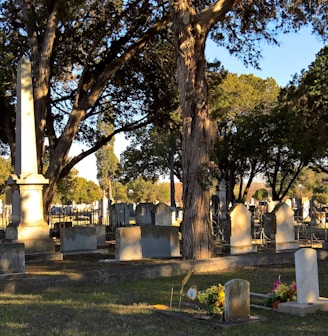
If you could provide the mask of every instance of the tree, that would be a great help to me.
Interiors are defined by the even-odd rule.
[[[113,137],[107,144],[103,146],[98,150],[96,154],[97,166],[97,176],[100,186],[102,190],[107,191],[108,197],[111,201],[112,197],[112,182],[115,177],[117,177],[117,172],[119,165],[119,161],[114,152],[114,143],[115,139]],[[106,137],[113,132],[113,126],[110,124],[108,124],[104,121],[98,121],[99,125],[99,129]]]
[[[134,133],[133,137],[130,136],[131,143],[121,156],[121,161],[124,181],[129,181],[139,176],[146,180],[156,181],[161,177],[166,176],[170,176],[170,184],[171,206],[176,208],[175,199],[175,186],[174,188],[175,177],[181,180],[181,153],[180,120],[174,121],[174,116],[171,116],[171,122],[166,125],[156,125],[156,123],[151,127],[140,129]]]
[[[209,96],[213,107],[210,112],[213,119],[218,121],[218,137],[215,144],[215,159],[221,171],[222,177],[227,183],[227,203],[241,202],[245,202],[251,184],[255,176],[263,171],[263,167],[264,163],[262,159],[263,153],[268,152],[264,135],[266,116],[277,103],[279,92],[279,87],[273,78],[262,79],[251,75],[245,75],[237,76],[237,74],[227,73],[220,83],[210,90],[215,94]],[[237,193],[233,192],[236,190],[235,186],[238,186]]]
[[[219,0],[220,1],[198,1],[183,0],[179,1],[170,1],[170,6],[177,59],[178,82],[182,112],[183,130],[182,156],[184,217],[182,225],[183,243],[183,257],[189,259],[199,259],[211,257],[214,251],[209,216],[210,194],[209,190],[203,190],[200,183],[197,179],[197,172],[201,164],[205,163],[209,160],[210,148],[215,137],[215,125],[210,121],[208,111],[208,93],[206,77],[206,62],[204,53],[206,40],[211,31],[214,39],[221,45],[225,45],[232,53],[238,53],[249,63],[257,64],[259,42],[264,39],[270,42],[276,42],[275,38],[278,31],[298,28],[303,24],[313,23],[314,28],[322,35],[327,33],[327,23],[326,18],[327,2],[319,0],[311,2],[303,1],[276,2]]]
[[[268,122],[268,147],[267,156],[262,158],[265,163],[265,173],[272,190],[272,196],[274,200],[282,200],[287,194],[289,189],[296,181],[303,168],[309,165],[320,167],[324,172],[324,167],[321,163],[325,161],[327,156],[328,137],[326,136],[328,97],[326,83],[328,79],[327,64],[328,66],[328,48],[323,48],[318,54],[315,61],[311,64],[307,70],[303,70],[301,75],[295,77],[281,92],[278,105],[273,111]],[[279,137],[274,135],[279,132]]]
[[[161,105],[156,89],[148,80],[151,57],[155,52],[148,42],[167,25],[167,18],[161,8],[151,1],[90,1],[48,1],[2,0],[1,5],[0,30],[7,50],[1,61],[4,69],[9,72],[16,68],[18,60],[24,55],[28,55],[32,64],[37,144],[38,170],[42,172],[43,161],[46,151],[49,156],[49,165],[45,175],[49,182],[44,189],[44,201],[45,213],[48,213],[57,181],[67,175],[71,168],[82,159],[95,152],[110,140],[116,133],[131,130],[149,123]],[[106,114],[109,99],[115,108],[112,112],[115,118],[107,120],[115,125],[115,129],[108,137],[98,134],[96,128],[98,115]],[[7,96],[1,112],[3,120],[11,120],[15,95],[13,82],[6,87]],[[82,141],[90,145],[89,149],[68,160],[69,151],[73,141]],[[14,158],[14,139],[10,137],[12,131],[6,133],[6,140],[10,146]],[[7,129],[13,129],[13,125],[6,124]],[[164,33],[157,42],[166,38]],[[48,144],[44,145],[47,137]]]
[[[6,187],[6,182],[11,172],[11,163],[10,159],[7,159],[0,156],[0,191],[1,199],[3,199],[3,195],[5,191]]]

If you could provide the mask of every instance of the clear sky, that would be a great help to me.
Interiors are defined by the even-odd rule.
[[[280,36],[279,41],[281,42],[280,46],[272,46],[264,45],[262,51],[263,58],[260,61],[261,71],[251,68],[246,68],[241,61],[231,55],[223,48],[217,47],[212,41],[208,41],[206,49],[206,55],[209,61],[213,61],[215,58],[221,61],[222,65],[230,72],[239,74],[248,74],[253,73],[255,76],[263,78],[273,77],[280,86],[285,86],[292,78],[295,73],[300,74],[301,70],[306,69],[315,59],[316,55],[324,45],[319,39],[312,35],[310,29],[304,28],[298,33],[289,34]],[[76,166],[79,172],[79,176],[97,182],[96,177],[96,163],[95,156],[91,155]],[[123,133],[115,137],[115,153],[119,159],[120,154],[128,144],[124,137]],[[84,146],[74,146],[71,155],[79,153]]]
[[[228,71],[239,74],[248,74],[252,73],[256,76],[262,78],[273,77],[280,86],[285,86],[292,78],[295,73],[300,74],[301,70],[306,69],[315,59],[316,55],[325,44],[314,36],[309,28],[304,28],[298,33],[288,34],[279,36],[280,46],[266,45],[262,46],[262,53],[263,57],[260,62],[261,71],[251,68],[246,68],[241,61],[229,54],[226,49],[218,47],[213,41],[208,41],[206,49],[206,54],[209,61],[213,61],[216,57]]]

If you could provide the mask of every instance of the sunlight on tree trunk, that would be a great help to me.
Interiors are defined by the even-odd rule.
[[[182,159],[183,175],[183,192],[184,214],[182,229],[183,243],[182,252],[184,259],[204,259],[213,257],[214,246],[210,218],[210,191],[203,188],[197,178],[200,165],[209,161],[209,151],[215,132],[214,124],[208,119],[208,93],[205,75],[206,63],[204,51],[207,34],[196,21],[196,24],[191,18],[194,13],[192,8],[188,8],[188,1],[171,2],[171,8],[175,38],[175,43],[177,54],[178,78],[182,109],[183,129]]]

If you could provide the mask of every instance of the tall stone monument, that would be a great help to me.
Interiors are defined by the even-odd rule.
[[[48,180],[43,175],[38,174],[37,163],[34,109],[32,82],[30,62],[24,57],[19,62],[17,74],[17,99],[16,122],[16,142],[15,165],[15,173],[10,176],[6,183],[12,187],[12,217],[11,222],[6,229],[6,239],[17,242],[25,243],[25,253],[43,253],[55,251],[55,245],[53,240],[49,234],[49,225],[44,221],[43,208],[43,198],[42,191],[44,185],[48,184]]]

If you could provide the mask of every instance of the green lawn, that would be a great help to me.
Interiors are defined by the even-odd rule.
[[[177,307],[183,277],[166,278],[118,283],[114,285],[99,285],[91,287],[63,288],[51,289],[37,294],[23,295],[0,295],[0,336],[26,335],[124,335],[138,336],[157,335],[173,336],[192,335],[295,335],[327,335],[328,325],[328,312],[320,312],[302,317],[286,315],[273,311],[251,308],[251,314],[260,317],[266,321],[224,329],[217,329],[194,319],[186,320],[166,316],[153,310],[152,306],[156,304],[169,305],[172,286],[174,290],[173,305]],[[205,289],[213,284],[223,283],[234,278],[246,279],[251,282],[251,292],[266,293],[271,289],[273,283],[280,274],[283,282],[290,282],[295,279],[294,267],[278,266],[270,267],[250,268],[228,272],[192,275],[184,289],[194,284],[200,289]],[[320,296],[328,296],[328,261],[319,261]],[[188,301],[184,296],[183,303]]]

